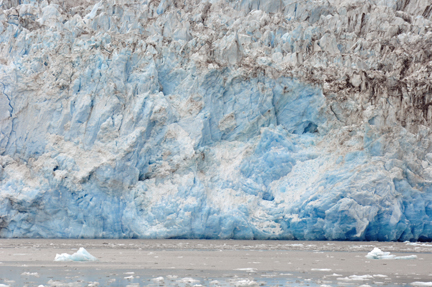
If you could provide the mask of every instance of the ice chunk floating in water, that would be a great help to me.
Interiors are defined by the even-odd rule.
[[[378,248],[376,246],[373,250],[366,255],[366,258],[373,259],[403,259],[401,260],[408,259],[417,259],[417,256],[415,255],[403,256],[398,256],[390,254],[390,252],[384,252]]]
[[[75,253],[71,255],[66,253],[58,254],[56,254],[54,261],[97,261],[97,258],[90,254],[85,248],[81,247],[80,247],[78,251]]]
[[[432,109],[429,90],[432,81],[429,62],[432,18],[428,1],[370,0],[343,1],[251,0],[175,1],[122,0],[56,1],[1,1],[0,18],[0,237],[71,238],[176,238],[423,241],[432,240]]]

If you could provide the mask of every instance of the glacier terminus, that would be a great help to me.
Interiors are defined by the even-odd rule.
[[[432,241],[432,6],[428,0],[77,0],[2,0],[0,14],[0,237],[65,238],[165,238]]]

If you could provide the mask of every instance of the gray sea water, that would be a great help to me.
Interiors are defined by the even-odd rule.
[[[0,286],[239,286],[421,286],[432,286],[432,243],[356,242],[265,241],[205,240],[57,240],[51,239],[0,239]],[[81,246],[95,257],[97,261],[76,262],[72,261],[54,261],[56,255],[66,253],[71,255],[77,252]],[[391,259],[372,259],[365,256],[376,247],[398,259],[415,254],[414,259],[405,260]]]

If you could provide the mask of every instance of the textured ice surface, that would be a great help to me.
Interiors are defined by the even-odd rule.
[[[366,258],[373,259],[417,259],[417,256],[415,255],[403,256],[398,256],[390,254],[390,252],[384,252],[380,249],[376,247],[373,250],[366,255]]]
[[[391,255],[390,252],[384,252],[380,249],[375,247],[373,250],[366,255],[366,258],[373,259],[395,259],[396,256],[395,255]]]
[[[66,253],[58,254],[56,254],[54,261],[97,261],[97,258],[90,254],[85,248],[81,247],[80,247],[78,251],[71,255]]]
[[[198,238],[352,240],[432,240],[432,144],[430,134],[430,72],[431,10],[427,1],[279,1],[269,0],[209,1],[148,1],[104,0],[98,1],[1,1],[0,30],[0,237],[122,238]]]

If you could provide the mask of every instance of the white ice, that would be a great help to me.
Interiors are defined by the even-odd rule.
[[[241,287],[258,287],[259,285],[256,281],[248,279],[237,279],[239,280],[234,280],[230,283],[234,285],[232,286]]]
[[[32,276],[39,277],[39,274],[36,272],[24,272],[20,275],[25,276]]]
[[[432,282],[414,282],[409,285],[416,286],[432,286]]]
[[[255,268],[239,268],[234,270],[242,271],[251,272],[255,272],[258,270]]]
[[[87,250],[82,247],[80,247],[78,251],[75,253],[71,255],[67,254],[68,253],[56,254],[54,261],[97,261],[97,258],[90,254]]]
[[[370,275],[352,275],[348,277],[338,278],[337,279],[337,280],[344,281],[362,281],[369,280],[374,277]]]
[[[398,260],[403,259],[401,260],[408,259],[417,259],[417,256],[415,255],[403,256],[398,256],[390,254],[390,252],[384,252],[378,248],[376,246],[372,251],[368,253],[365,257],[369,259],[386,259],[384,260],[394,259]]]
[[[177,280],[177,283],[194,284],[196,284],[200,282],[199,280],[191,278],[185,277],[187,278],[183,278],[179,280]]]
[[[154,278],[151,280],[157,283],[162,284],[164,283],[164,277],[156,277],[158,278]]]

